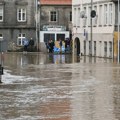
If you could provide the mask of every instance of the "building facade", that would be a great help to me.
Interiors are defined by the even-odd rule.
[[[0,39],[1,47],[2,51],[12,50],[17,49],[22,46],[23,46],[24,42],[23,41],[24,39],[28,39],[33,38],[35,41],[36,37],[36,33],[35,35],[36,27],[35,17],[36,1],[34,0],[0,0]]]
[[[90,55],[94,56],[101,57],[113,58],[114,54],[114,37],[115,27],[117,23],[116,18],[116,14],[117,7],[116,9],[117,4],[112,0],[93,0],[93,2],[91,5],[91,0],[73,0],[72,3],[73,20],[72,25],[73,23],[73,53],[76,54]],[[91,12],[93,9],[96,13],[96,16],[93,18],[91,18]]]
[[[59,39],[59,38],[63,40],[67,37],[71,37],[72,29],[72,0],[40,0],[39,12],[40,16],[39,19],[40,17],[39,22],[40,20],[39,28],[40,32],[39,37],[40,47],[40,51],[45,51],[46,49],[45,43],[49,41],[51,39],[55,41]]]

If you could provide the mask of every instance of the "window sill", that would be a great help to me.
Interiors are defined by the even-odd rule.
[[[104,27],[107,27],[109,25],[104,25]]]
[[[114,26],[110,24],[109,24],[108,26]]]
[[[16,22],[22,23],[26,23],[28,21],[18,21]]]
[[[99,25],[99,27],[102,27],[102,25]]]

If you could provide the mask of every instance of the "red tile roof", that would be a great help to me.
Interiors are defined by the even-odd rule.
[[[39,0],[41,5],[72,5],[72,0]]]

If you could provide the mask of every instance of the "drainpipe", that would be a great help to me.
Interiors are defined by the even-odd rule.
[[[3,58],[2,45],[2,39],[0,42],[0,55],[1,53],[0,59],[1,57],[0,62],[0,83],[2,83],[3,68],[2,66],[3,62]]]
[[[120,18],[119,10],[120,6],[119,5],[120,4],[119,0],[118,0],[118,64],[120,60],[119,59],[119,53],[120,55],[119,48],[119,37],[120,39],[119,30],[120,26],[119,25],[119,19],[120,21],[119,16]]]
[[[36,39],[37,51],[39,51],[39,46],[38,33],[38,0],[35,0],[35,8],[36,20]]]
[[[38,10],[38,25],[39,23],[38,28],[38,47],[39,49],[38,50],[40,51],[40,41],[41,43],[40,38],[40,27],[41,23],[40,25],[41,20],[40,22],[41,17],[40,19],[41,15],[40,17],[41,11],[39,10],[41,10],[40,6],[41,8],[40,4],[40,0],[38,2],[38,7],[39,5]]]

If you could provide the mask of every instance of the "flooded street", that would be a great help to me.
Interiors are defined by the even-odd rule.
[[[5,53],[3,60],[4,70],[4,74],[2,77],[2,84],[0,84],[0,120],[120,120],[120,64],[115,63],[110,59],[82,57],[81,58],[73,57],[70,55],[54,55],[35,53],[29,53],[25,54],[21,53],[17,54],[18,53]]]

